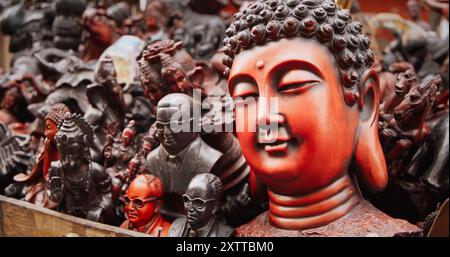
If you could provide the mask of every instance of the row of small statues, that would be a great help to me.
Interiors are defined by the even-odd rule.
[[[442,39],[417,18],[417,0],[408,3],[414,24],[409,32],[391,28],[397,37],[383,52],[370,46],[376,33],[358,9],[356,0],[351,10],[341,8],[333,0],[308,0],[210,1],[209,14],[199,1],[150,1],[142,16],[133,14],[126,2],[108,6],[105,0],[86,8],[86,2],[58,0],[53,6],[47,1],[37,1],[28,9],[21,3],[11,3],[0,19],[3,31],[12,36],[11,51],[14,55],[11,70],[0,77],[0,193],[72,215],[157,236],[389,236],[426,234],[435,210],[448,196],[448,46],[448,38]],[[77,36],[63,34],[62,24],[72,24]],[[448,10],[430,0],[426,4],[448,16]],[[16,19],[23,19],[19,30],[10,29]],[[278,98],[278,107],[273,111],[269,98]],[[24,19],[26,13],[37,13],[36,19]],[[83,27],[71,23],[67,20],[82,20]],[[178,131],[173,128],[184,125],[191,129]]]

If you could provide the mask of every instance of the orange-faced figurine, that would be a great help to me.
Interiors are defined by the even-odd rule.
[[[125,211],[127,219],[121,226],[121,227],[159,237],[167,236],[171,224],[164,219],[159,212],[159,210],[164,192],[161,180],[157,177],[152,175],[144,174],[136,177],[130,185],[124,197],[125,205]]]
[[[252,193],[260,182],[267,187],[269,199],[269,211],[237,229],[237,236],[306,236],[311,235],[334,236],[391,236],[403,234],[414,235],[420,234],[420,229],[405,221],[392,218],[378,210],[360,196],[357,182],[372,192],[382,191],[387,185],[387,174],[385,160],[379,141],[377,127],[379,99],[379,83],[377,74],[371,67],[374,61],[374,53],[369,49],[370,42],[359,22],[353,22],[349,10],[340,10],[332,0],[262,0],[251,3],[235,16],[235,20],[227,31],[225,64],[229,67],[225,72],[229,79],[229,91],[236,103],[236,122],[237,134],[244,155],[253,172]],[[354,173],[359,180],[353,179]]]
[[[55,136],[58,131],[58,125],[63,121],[65,113],[69,113],[69,108],[65,105],[60,103],[53,106],[49,113],[45,116],[45,128],[44,132],[45,138],[44,144],[39,156],[31,172],[26,175],[22,173],[19,174],[14,177],[15,181],[28,185],[27,192],[25,198],[26,201],[52,209],[56,208],[57,204],[51,201],[48,197],[45,191],[45,187],[51,163],[60,159],[59,153],[56,146],[55,140]]]

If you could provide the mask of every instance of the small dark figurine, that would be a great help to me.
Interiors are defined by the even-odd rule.
[[[389,115],[384,117],[384,119],[388,119],[393,118],[394,110],[403,100],[405,96],[410,90],[412,86],[416,83],[416,75],[413,69],[407,69],[406,71],[399,74],[396,82],[394,88],[394,92],[390,93],[387,97],[385,101],[380,106],[380,115],[384,116],[385,115]]]
[[[123,122],[125,118],[125,112],[127,104],[125,102],[123,90],[117,79],[117,75],[114,63],[110,55],[106,55],[98,62],[94,77],[95,83],[88,86],[86,92],[90,102],[96,108],[98,112],[103,113],[102,116],[101,123],[106,123],[110,122],[115,123],[119,123],[119,127],[123,129]],[[98,124],[100,125],[106,128],[106,125]]]
[[[34,1],[27,9],[25,1],[20,1],[16,4],[11,6],[5,10],[0,18],[0,27],[3,34],[11,36],[11,40],[9,50],[16,55],[28,54],[29,51],[33,49],[38,49],[52,46],[53,42],[53,35],[51,28],[54,17],[54,12],[51,0],[41,0],[39,1]]]
[[[172,40],[165,40],[156,42],[148,46],[143,52],[141,57],[138,62],[140,71],[140,77],[145,94],[155,106],[163,96],[172,93],[182,93],[192,95],[192,89],[200,87],[203,81],[203,71],[201,67],[197,67],[191,56],[182,48],[183,42],[175,42]]]
[[[2,99],[1,98],[0,107],[0,122],[1,122],[7,125],[17,122],[17,119],[15,114],[18,112],[18,104],[21,98],[21,95],[19,89],[15,87],[12,87],[5,92]]]
[[[81,25],[81,17],[86,7],[86,0],[57,0],[54,5],[55,7],[55,18],[53,24],[54,41],[54,45],[56,48],[66,50],[71,49],[77,51],[82,42],[83,38],[83,29]]]
[[[4,123],[0,122],[0,193],[19,198],[22,196],[20,192],[22,187],[15,185],[9,189],[12,189],[17,192],[8,192],[8,187],[14,182],[13,177],[20,172],[30,169],[33,164],[32,152],[30,148],[30,136],[26,135],[13,135],[12,133]]]
[[[120,193],[125,191],[120,189],[124,186],[125,178],[129,176],[123,176],[122,173],[127,171],[127,166],[130,161],[135,155],[137,151],[136,146],[136,133],[135,124],[133,120],[128,123],[128,125],[121,134],[119,140],[116,140],[110,147],[106,147],[104,152],[105,158],[107,163],[114,163],[109,167],[105,170],[111,177],[113,181],[113,199],[116,199],[122,194]]]
[[[26,175],[22,173],[15,176],[13,180],[27,185],[28,186],[25,200],[32,203],[52,209],[56,208],[57,204],[48,199],[45,186],[48,179],[48,174],[51,163],[59,160],[60,157],[54,139],[57,132],[58,125],[62,122],[66,113],[69,113],[69,109],[63,104],[55,104],[45,118],[45,132],[44,130],[45,139],[43,147],[37,160],[31,172]]]
[[[157,108],[157,119],[156,124],[157,132],[161,145],[150,153],[147,157],[147,165],[146,169],[151,173],[161,178],[164,186],[165,192],[169,194],[174,194],[177,201],[164,201],[165,204],[174,204],[175,207],[170,207],[170,212],[181,212],[180,208],[176,209],[176,202],[181,203],[179,198],[186,190],[189,182],[197,173],[208,173],[213,172],[216,163],[223,154],[208,145],[202,140],[199,133],[192,130],[194,126],[193,115],[194,104],[193,100],[190,96],[183,94],[176,93],[167,95],[159,101]],[[166,213],[170,216],[175,215],[174,213]],[[185,129],[183,132],[177,129]]]
[[[380,115],[379,132],[389,170],[389,182],[387,190],[378,196],[371,196],[372,201],[382,209],[397,217],[405,218],[412,222],[418,222],[423,220],[436,208],[437,204],[443,201],[448,195],[448,130],[448,111],[434,121],[428,119],[433,112],[437,96],[436,92],[442,82],[438,75],[430,80],[419,83],[411,81],[410,90],[403,93],[403,98],[399,95],[389,99],[399,98],[395,102],[391,101],[390,114]],[[405,74],[400,74],[396,87],[396,93],[405,89],[400,86]],[[393,201],[385,201],[386,197]]]
[[[110,46],[116,41],[118,37],[117,28],[116,24],[114,20],[107,16],[106,12],[107,12],[106,8],[103,4],[99,4],[96,8],[87,8],[83,14],[83,26],[87,33],[88,37],[85,43],[81,54],[83,60],[88,61],[98,59],[106,49]]]
[[[427,82],[415,85],[410,89],[408,93],[404,95],[404,99],[395,106],[394,112],[394,119],[390,120],[388,125],[387,132],[382,131],[380,135],[390,134],[388,131],[392,129],[395,136],[393,136],[395,142],[389,143],[393,146],[386,155],[386,161],[391,162],[397,160],[403,154],[407,153],[409,149],[420,144],[430,134],[430,129],[425,122],[426,118],[435,102],[436,94],[440,84],[441,80],[439,77]]]
[[[420,1],[416,0],[408,0],[407,5],[408,13],[411,19],[414,23],[418,25],[426,31],[429,31],[430,29],[430,24],[427,22],[421,19],[421,14],[422,8],[421,10],[421,5]]]
[[[203,173],[195,176],[191,181],[188,186],[186,193],[182,196],[186,215],[186,218],[179,218],[174,221],[170,229],[169,234],[170,237],[230,237],[234,235],[234,229],[226,225],[221,219],[219,215],[220,205],[220,201],[222,194],[223,187],[219,178],[213,174]]]
[[[161,204],[161,200],[164,195],[163,185],[159,178],[155,177],[156,176],[146,174],[137,176],[131,183],[124,197],[125,207],[125,212],[128,219],[120,226],[123,228],[129,229],[159,237],[167,236],[171,224],[164,219],[159,212]]]
[[[179,28],[175,31],[174,40],[184,42],[185,49],[196,59],[209,60],[222,45],[226,29],[224,21],[219,16],[197,13],[187,6],[182,6],[183,10],[183,19]]]
[[[112,200],[111,191],[111,178],[106,174],[101,166],[90,160],[90,153],[89,148],[93,142],[93,133],[91,127],[77,115],[66,114],[63,121],[58,130],[55,139],[60,156],[60,161],[52,162],[48,177],[48,192],[50,200],[59,204],[58,209],[65,213],[95,221],[110,224],[115,224],[115,217]]]

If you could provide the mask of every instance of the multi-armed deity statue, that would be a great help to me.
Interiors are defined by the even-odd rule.
[[[227,31],[225,64],[230,68],[225,72],[229,79],[229,90],[236,103],[236,125],[246,129],[236,132],[244,154],[256,177],[255,182],[261,182],[267,186],[270,204],[269,211],[261,215],[251,222],[238,228],[237,234],[242,236],[327,235],[368,236],[372,235],[391,236],[402,234],[417,234],[421,230],[407,222],[391,218],[375,208],[361,197],[357,182],[362,182],[361,186],[373,192],[382,191],[387,183],[387,174],[384,156],[379,142],[377,128],[379,97],[379,83],[377,74],[371,69],[374,59],[369,38],[362,33],[362,25],[358,22],[352,22],[350,11],[338,9],[334,1],[298,0],[265,0],[251,3],[243,10],[235,15],[235,21]],[[278,106],[270,106],[271,98],[277,98]],[[250,130],[251,125],[255,127],[256,131]],[[358,180],[353,179],[355,174]]]

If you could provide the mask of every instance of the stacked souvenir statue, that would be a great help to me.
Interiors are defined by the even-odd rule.
[[[448,108],[448,35],[440,36],[433,26],[419,17],[423,7],[442,14],[442,20],[448,20],[448,6],[441,0],[408,1],[409,21],[392,14],[379,14],[368,19],[355,1],[307,0],[206,1],[194,0],[153,0],[139,14],[126,2],[110,3],[106,1],[64,0],[51,1],[37,0],[27,7],[23,1],[8,1],[0,6],[0,26],[2,34],[10,36],[11,67],[0,75],[0,193],[63,213],[155,236],[196,237],[265,236],[426,236],[436,216],[435,211],[448,199]],[[395,38],[387,43],[375,35],[381,31]]]

